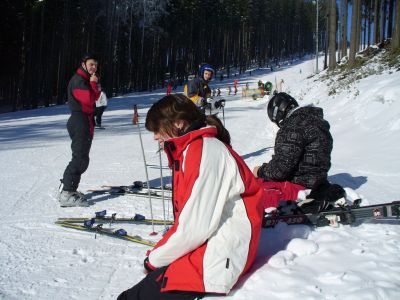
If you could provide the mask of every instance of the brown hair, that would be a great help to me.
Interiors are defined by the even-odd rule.
[[[230,145],[230,135],[227,129],[223,125],[220,119],[215,115],[206,116],[189,98],[182,94],[173,94],[164,97],[152,105],[147,114],[145,125],[146,129],[152,132],[164,132],[171,136],[180,135],[175,126],[175,122],[180,120],[185,122],[189,125],[185,133],[198,128],[208,125],[215,126],[217,129],[217,138],[224,143]]]

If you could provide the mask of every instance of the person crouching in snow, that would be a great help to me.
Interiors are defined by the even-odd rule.
[[[345,192],[341,186],[330,184],[327,179],[328,173],[331,166],[331,154],[333,146],[333,139],[330,133],[330,125],[323,117],[323,109],[312,106],[300,107],[295,99],[286,93],[281,92],[274,95],[269,101],[267,110],[269,119],[279,127],[275,140],[274,153],[270,161],[254,168],[253,172],[255,176],[261,179],[264,192],[264,208],[277,207],[280,200],[298,200],[299,191],[307,189],[312,191],[308,201],[302,203],[303,212],[313,212],[327,209],[336,200],[343,197]]]
[[[195,299],[209,293],[225,295],[229,292],[242,275],[248,271],[255,259],[260,235],[263,212],[261,203],[262,191],[251,171],[240,157],[230,146],[230,134],[215,115],[205,116],[197,106],[186,96],[179,94],[166,96],[154,104],[148,112],[145,125],[148,130],[154,133],[154,138],[164,150],[169,160],[169,165],[173,170],[173,188],[174,224],[150,252],[144,261],[144,267],[148,273],[146,277],[132,288],[123,292],[117,299]]]

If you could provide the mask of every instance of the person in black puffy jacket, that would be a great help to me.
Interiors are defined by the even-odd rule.
[[[281,92],[273,96],[268,104],[268,116],[279,128],[276,137],[274,149],[274,154],[269,162],[253,168],[253,174],[265,182],[264,187],[280,190],[276,201],[281,200],[296,200],[298,191],[305,189],[311,189],[321,183],[327,181],[327,175],[331,165],[331,154],[333,145],[333,141],[330,131],[330,125],[323,117],[323,109],[312,106],[300,107],[295,99],[286,93]],[[274,202],[264,206],[276,206],[276,202]]]

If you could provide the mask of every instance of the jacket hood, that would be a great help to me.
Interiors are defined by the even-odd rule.
[[[313,115],[314,116],[322,119],[324,117],[323,113],[323,109],[319,107],[311,106],[305,106],[303,107],[298,107],[292,114],[292,115],[301,114]]]
[[[168,157],[169,161],[169,166],[172,167],[172,162],[180,157],[190,143],[195,140],[199,138],[210,137],[217,137],[217,128],[213,126],[208,126],[199,129],[191,131],[181,136],[174,138],[170,139],[164,143],[164,149]]]
[[[329,130],[330,126],[328,122],[324,118],[323,109],[319,107],[311,106],[307,106],[303,107],[299,107],[294,110],[284,121],[283,126],[291,124],[298,124],[298,126],[302,126],[312,123],[322,129]]]

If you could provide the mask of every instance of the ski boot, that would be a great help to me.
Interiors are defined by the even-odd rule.
[[[80,192],[74,191],[66,191],[62,190],[58,195],[58,199],[61,207],[88,207],[89,203],[86,198],[85,195]]]

